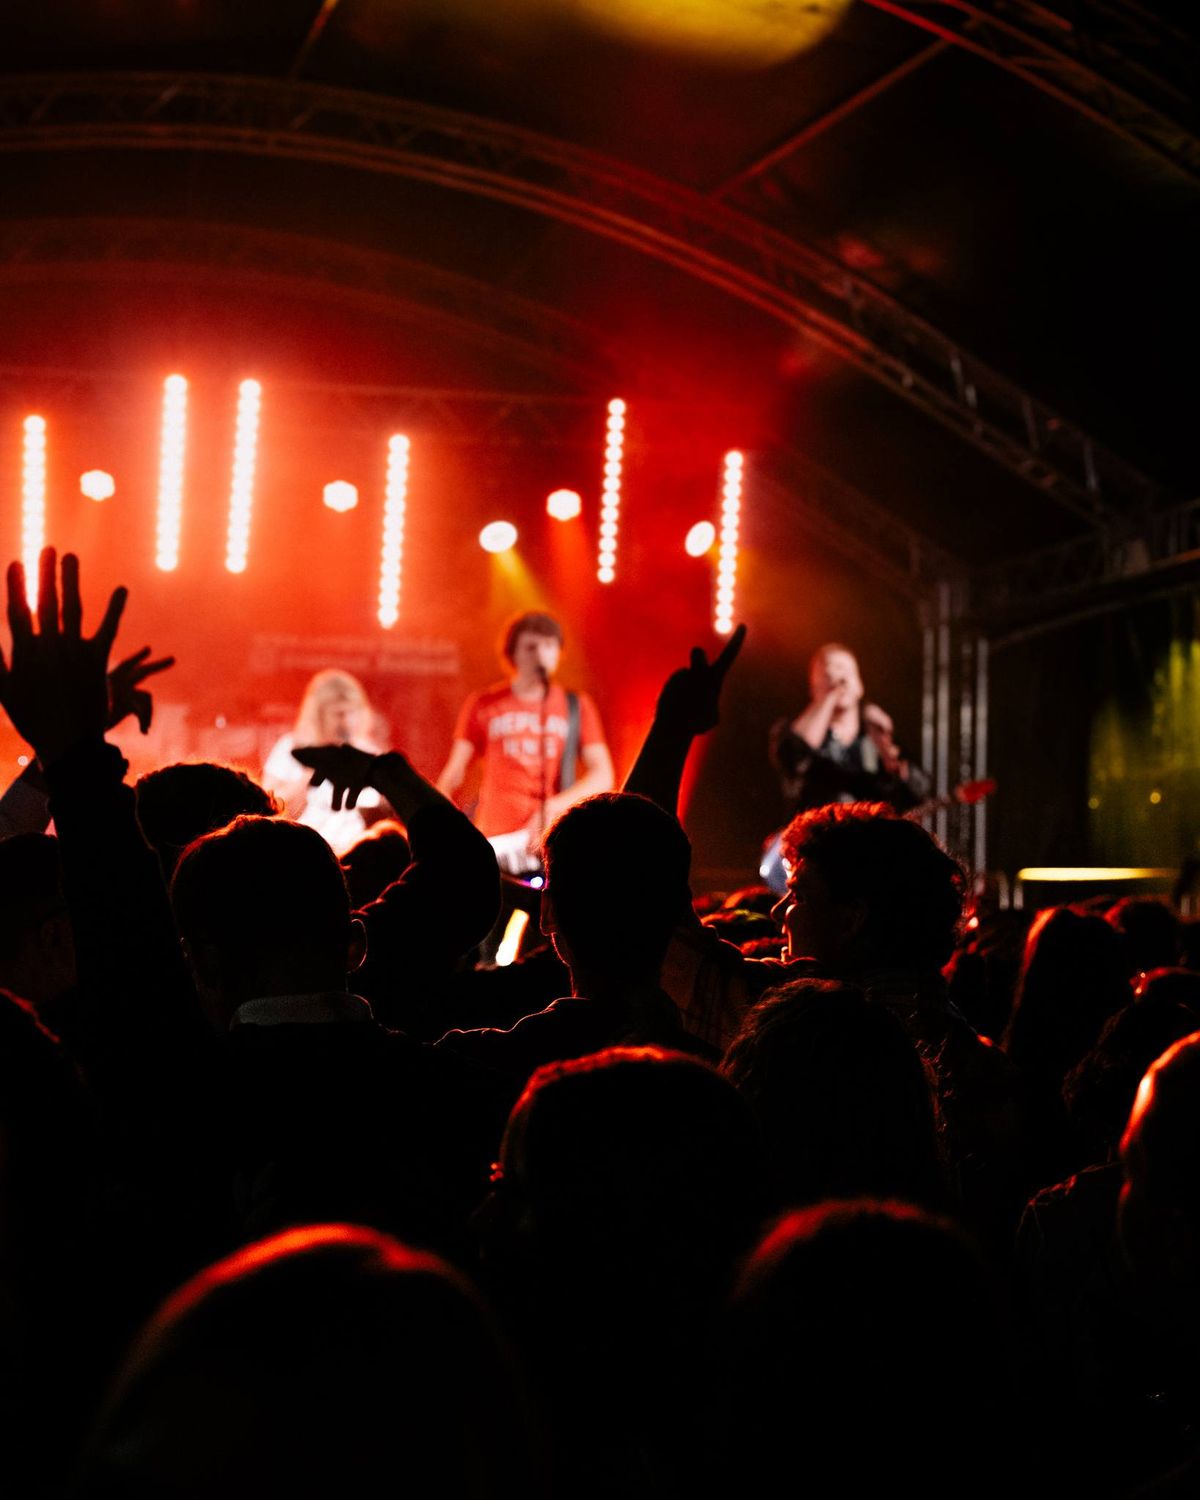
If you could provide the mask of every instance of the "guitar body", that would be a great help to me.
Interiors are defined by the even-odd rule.
[[[524,828],[507,833],[490,837],[488,841],[496,854],[497,862],[502,873],[518,878],[541,873],[540,860],[528,850],[529,832]]]

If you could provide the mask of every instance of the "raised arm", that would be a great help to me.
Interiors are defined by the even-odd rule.
[[[740,651],[746,635],[746,626],[739,626],[710,664],[702,648],[693,648],[689,665],[671,674],[661,690],[654,717],[622,790],[647,796],[673,815],[677,815],[679,790],[686,759],[694,738],[712,729],[719,721],[719,702],[725,676]]]
[[[437,789],[448,798],[453,798],[462,785],[475,752],[472,742],[466,739],[455,739],[450,754],[437,780]]]
[[[332,786],[334,807],[355,806],[362,788],[372,786],[386,798],[406,826],[413,861],[401,877],[362,912],[368,931],[368,962],[376,972],[420,969],[426,958],[436,967],[453,963],[487,936],[499,908],[499,874],[494,854],[486,839],[442,792],[417,772],[404,755],[394,751],[376,756],[345,746],[297,747],[295,757],[314,771],[313,785],[327,780]]]
[[[124,784],[125,762],[117,748],[105,743],[105,728],[131,710],[145,729],[150,724],[151,698],[139,683],[171,661],[148,662],[148,648],[119,664],[115,691],[106,666],[126,600],[126,590],[115,590],[97,632],[89,638],[83,634],[78,560],[68,553],[61,562],[61,611],[55,550],[45,548],[40,559],[36,631],[21,564],[8,567],[8,619],[12,637],[11,660],[0,659],[0,700],[18,731],[34,749],[47,784],[58,835],[81,988],[105,997],[106,1013],[133,1002],[135,995],[155,993],[160,1009],[168,1008],[163,988],[191,994],[159,867],[137,824],[133,790]]]

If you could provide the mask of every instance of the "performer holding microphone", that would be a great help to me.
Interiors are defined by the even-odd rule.
[[[885,802],[903,814],[922,804],[930,793],[930,778],[918,765],[906,758],[895,742],[893,720],[879,705],[864,702],[864,688],[856,658],[846,645],[832,641],[816,649],[809,667],[810,702],[796,717],[777,721],[771,731],[770,754],[780,777],[789,820],[801,811],[835,802]],[[778,837],[767,840],[760,873],[771,887],[781,889],[785,877],[778,853]]]

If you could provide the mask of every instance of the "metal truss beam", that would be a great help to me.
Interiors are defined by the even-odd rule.
[[[371,439],[399,423],[441,445],[513,449],[528,446],[568,447],[586,445],[599,452],[604,442],[605,404],[602,396],[289,379],[270,382],[276,396],[293,398],[305,430]],[[36,400],[63,408],[91,402],[113,390],[124,391],[147,380],[144,373],[70,366],[0,365],[0,404]],[[753,414],[730,403],[713,405],[638,397],[631,401],[626,451],[648,453],[683,440],[691,447],[696,429],[735,432],[750,422]],[[669,436],[686,428],[685,438]]]
[[[434,442],[505,449],[525,447],[589,445],[598,451],[603,439],[604,405],[597,397],[287,380],[273,383],[272,393],[300,398],[307,409],[304,429],[336,432],[339,436],[375,439],[392,424],[429,435]],[[791,450],[755,467],[754,504],[771,525],[798,526],[916,604],[944,579],[961,579],[964,565],[884,509],[801,454]],[[128,372],[68,367],[0,365],[0,405],[34,399],[61,407],[93,401],[99,393],[123,393],[146,377]],[[733,427],[737,410],[726,405],[707,414],[695,405],[638,398],[631,405],[627,452],[654,451],[657,432],[679,431],[682,417],[692,433],[697,425]]]
[[[313,237],[257,229],[237,224],[153,219],[80,217],[0,220],[0,285],[44,278],[49,271],[111,281],[170,281],[208,271],[219,285],[265,286],[388,317],[408,316],[429,329],[467,338],[472,344],[577,385],[596,385],[619,367],[626,380],[633,374],[632,356],[621,358],[603,332],[508,290],[422,262]]]
[[[710,196],[726,199],[748,188],[786,162],[814,140],[901,81],[949,48],[950,40],[939,39],[880,76],[821,114],[808,121],[765,153],[710,191]]]
[[[942,583],[962,585],[967,573],[964,563],[903,522],[899,518],[798,451],[789,449],[767,465],[756,466],[753,479],[754,505],[759,511],[768,510],[774,525],[796,525],[915,604],[923,604]]]
[[[971,583],[970,613],[993,638],[997,646],[1039,634],[1048,629],[1170,589],[1200,586],[1200,499],[1194,499],[1149,516],[1140,527],[1118,525],[975,572]]]
[[[705,196],[630,167],[525,131],[425,105],[356,92],[265,80],[180,74],[131,75],[11,76],[0,83],[0,150],[208,150],[311,161],[405,177],[488,197],[610,239],[698,278],[816,339],[1058,502],[1094,522],[1160,500],[1157,485],[1087,435],[839,262]]]
[[[1195,127],[1195,100],[1186,80],[1195,63],[1195,47],[1144,9],[1125,0],[1074,0],[1069,13],[1035,0],[865,0],[870,5],[991,62],[1133,144],[1152,152],[1160,161],[1195,180],[1200,179],[1200,138]]]

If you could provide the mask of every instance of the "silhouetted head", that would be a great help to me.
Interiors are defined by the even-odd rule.
[[[279,810],[274,798],[245,773],[232,767],[208,762],[172,764],[147,773],[136,782],[137,814],[145,838],[156,851],[168,881],[183,850],[196,839],[225,826],[240,815],[270,816]]]
[[[1139,1085],[1148,1068],[1174,1043],[1200,1028],[1200,975],[1189,971],[1162,969],[1145,976],[1134,1000],[1106,1020],[1094,1045],[1065,1077],[1063,1095],[1074,1130],[1091,1161],[1100,1162],[1114,1155],[1127,1124]]]
[[[1183,946],[1180,918],[1163,899],[1152,897],[1124,897],[1105,913],[1105,919],[1124,939],[1127,973],[1132,976],[1155,969],[1170,967],[1181,963]]]
[[[802,979],[769,992],[747,1015],[720,1068],[747,1100],[758,1119],[784,1202],[797,1204],[862,1196],[897,1198],[939,1209],[945,1202],[932,1091],[922,1061],[900,1022],[884,1006],[870,1003],[854,987]]]
[[[962,913],[964,881],[962,869],[928,832],[881,804],[833,804],[800,814],[784,831],[782,853],[788,876],[787,892],[774,911],[788,935],[788,955],[793,959],[808,957],[851,975],[882,969],[936,975],[951,957]]]
[[[216,1494],[359,1497],[427,1491],[435,1474],[437,1493],[469,1500],[516,1493],[530,1482],[531,1458],[527,1423],[508,1357],[478,1296],[449,1266],[370,1229],[335,1224],[296,1229],[246,1248],[202,1272],[170,1298],[140,1334],[90,1445],[80,1492],[88,1496],[170,1495],[173,1500],[208,1500]]]
[[[22,833],[0,840],[0,944],[0,984],[37,1007],[46,1007],[75,986],[76,976],[73,934],[63,894],[57,839],[46,833]]]
[[[719,902],[721,909],[750,911],[769,916],[777,902],[778,896],[768,887],[760,883],[735,890]]]
[[[385,820],[377,823],[340,857],[349,892],[352,909],[357,910],[379,897],[385,889],[402,875],[411,862],[411,851],[403,826],[392,820]]]
[[[726,941],[740,947],[746,943],[762,938],[777,939],[780,935],[777,923],[767,915],[753,910],[728,908],[723,908],[702,918],[702,924]]]
[[[1196,1328],[1195,1300],[1200,1287],[1200,1034],[1199,1030],[1173,1044],[1150,1068],[1140,1084],[1120,1149],[1124,1175],[1119,1221],[1122,1245],[1148,1291],[1170,1303],[1179,1322],[1189,1330]]]
[[[789,1470],[812,1475],[818,1490],[836,1473],[839,1493],[870,1493],[877,1484],[887,1490],[950,1493],[950,1485],[929,1490],[933,1470],[951,1476],[955,1493],[1005,1492],[993,1479],[1002,1459],[993,1438],[1006,1427],[1009,1375],[1000,1311],[993,1282],[976,1249],[956,1225],[903,1204],[861,1200],[826,1204],[789,1214],[770,1232],[746,1263],[735,1292],[726,1332],[722,1420],[730,1432],[730,1478],[743,1493],[767,1493],[769,1479]]]
[[[712,1290],[753,1235],[766,1206],[761,1150],[750,1112],[734,1088],[706,1064],[682,1054],[646,1047],[618,1048],[537,1069],[513,1111],[503,1139],[496,1191],[509,1246],[528,1265],[579,1284],[655,1293],[675,1300],[686,1289]]]
[[[1057,1093],[1065,1075],[1094,1043],[1106,1019],[1131,999],[1120,936],[1102,917],[1060,907],[1041,912],[1030,929],[1010,1020],[1003,1039],[1004,1050],[1030,1075],[1042,1078]]]
[[[310,993],[345,988],[347,973],[358,966],[363,954],[361,924],[351,919],[348,894],[340,865],[326,841],[310,828],[281,819],[245,816],[191,844],[182,854],[172,885],[172,903],[197,984],[210,1015],[221,1026],[244,1000],[260,996]]]
[[[607,792],[584,800],[564,812],[547,831],[542,851],[547,874],[541,925],[574,975],[586,974],[602,980],[654,981],[657,977],[673,931],[689,914],[691,846],[678,821],[645,797]]]

